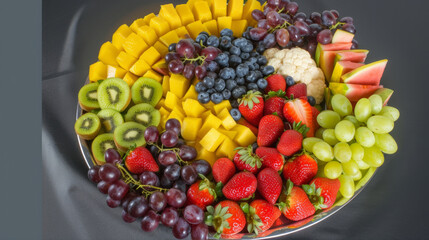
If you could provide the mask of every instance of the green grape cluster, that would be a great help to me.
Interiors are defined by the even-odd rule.
[[[383,106],[382,98],[377,93],[367,98],[363,98],[358,101],[353,109],[351,102],[344,95],[338,94],[333,96],[331,100],[332,110],[324,110],[317,116],[317,121],[320,126],[314,137],[306,138],[303,141],[303,146],[305,150],[313,154],[319,160],[319,171],[318,175],[332,179],[339,179],[341,183],[340,192],[343,197],[347,199],[351,198],[356,190],[363,186],[371,177],[376,169],[384,163],[384,154],[394,154],[397,150],[397,144],[393,137],[389,134],[394,128],[394,123],[399,117],[399,110],[390,106]]]

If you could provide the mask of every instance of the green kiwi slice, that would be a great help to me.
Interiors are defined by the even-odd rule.
[[[139,123],[145,126],[145,127],[154,126],[158,126],[161,118],[160,112],[151,105],[147,103],[140,103],[130,108],[125,116],[125,121],[127,122],[131,122],[131,121]]]
[[[148,103],[153,106],[154,106],[158,103],[162,96],[163,92],[162,85],[154,79],[141,77],[133,85],[131,89],[132,95],[132,99],[135,104],[144,103]]]
[[[98,101],[101,109],[112,109],[121,112],[128,106],[131,100],[131,93],[130,88],[126,82],[119,78],[108,78],[100,83],[97,91],[98,97]]]
[[[115,144],[114,139],[113,133],[105,133],[97,136],[93,141],[91,147],[92,153],[95,161],[100,165],[105,163],[105,161],[104,154],[107,149],[113,148],[117,150],[118,150]]]
[[[100,118],[102,126],[104,130],[104,132],[109,133],[113,133],[116,127],[124,123],[124,121],[123,117],[120,112],[110,109],[104,109],[100,111],[99,111],[97,115]]]
[[[79,90],[78,96],[78,100],[80,105],[83,110],[89,111],[100,108],[100,106],[98,102],[98,97],[97,90],[99,86],[99,82],[94,82],[96,83],[91,83],[84,86]]]
[[[126,152],[129,148],[133,146],[137,147],[141,146],[145,146],[146,142],[145,143],[144,132],[146,128],[146,127],[141,124],[134,122],[125,122],[116,128],[114,132],[114,141],[118,149],[124,152]]]
[[[76,134],[77,134],[84,139],[89,140],[94,139],[98,134],[101,127],[101,125],[100,120],[96,114],[92,113],[86,113],[77,119],[74,126]]]

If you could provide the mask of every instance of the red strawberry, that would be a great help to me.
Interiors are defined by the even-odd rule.
[[[316,130],[320,127],[317,121],[317,117],[320,113],[320,112],[316,107],[312,106],[311,107],[312,111],[312,115],[313,121],[314,131],[318,131]]]
[[[206,206],[210,205],[216,200],[217,196],[214,183],[210,182],[207,178],[203,178],[203,180],[198,181],[190,186],[187,192],[187,200],[189,204],[193,204],[198,206],[199,207],[204,210]]]
[[[274,204],[275,204],[280,195],[282,188],[283,183],[281,178],[277,171],[271,168],[265,168],[258,174],[257,178],[258,182],[257,187],[258,191],[269,203]]]
[[[221,159],[216,160],[214,164],[213,163],[212,171],[213,177],[216,182],[221,182],[225,185],[231,177],[235,174],[236,170],[234,163],[230,159],[226,158],[219,158]]]
[[[207,206],[207,210],[208,212],[206,224],[213,227],[216,233],[214,237],[218,238],[222,235],[230,235],[235,234],[241,232],[244,228],[246,223],[246,219],[244,214],[241,208],[235,201],[225,200],[218,203],[214,209],[212,206]]]
[[[271,228],[274,223],[281,215],[281,211],[274,205],[264,200],[259,199],[251,202],[250,206],[246,203],[241,206],[246,215],[248,224],[247,227],[248,232],[250,233],[254,232],[256,235],[261,232],[263,232]]]
[[[285,180],[291,180],[294,185],[300,185],[309,183],[316,175],[318,170],[318,165],[316,161],[310,155],[306,154],[302,154],[292,159],[285,164],[283,170],[283,176]]]
[[[302,98],[286,101],[283,111],[284,116],[287,121],[292,124],[296,121],[296,123],[301,122],[309,128],[309,130],[305,136],[310,137],[314,136],[314,130],[312,112],[311,106],[306,99]]]
[[[268,86],[265,89],[265,93],[270,93],[268,92],[273,91],[277,92],[279,90],[286,91],[286,81],[284,77],[282,75],[278,74],[274,74],[267,77]]]
[[[257,186],[257,180],[255,176],[250,172],[239,172],[232,177],[223,188],[222,192],[226,198],[231,200],[238,201],[244,199],[250,198],[255,193]]]
[[[284,124],[281,118],[275,115],[267,115],[263,117],[262,117],[259,124],[259,130],[258,134],[257,139],[258,146],[264,147],[273,145],[273,144],[277,142],[278,138],[280,137],[284,130]]]
[[[309,185],[303,185],[302,187],[308,195],[316,210],[319,209],[326,209],[332,206],[335,202],[337,194],[341,185],[340,181],[337,179],[332,179],[319,177],[312,180]]]
[[[286,92],[286,96],[289,98],[295,98],[306,97],[307,95],[307,85],[304,83],[298,83],[296,84],[291,86],[287,88]]]
[[[240,105],[239,106],[239,110],[243,117],[250,123],[255,126],[258,126],[259,122],[263,115],[264,101],[262,97],[260,92],[251,90],[239,100]]]
[[[282,200],[280,204],[280,209],[285,217],[293,221],[298,221],[307,218],[315,213],[315,208],[309,199],[305,191],[299,187],[293,185],[292,181],[288,181],[287,184],[286,196],[281,197]]]
[[[255,136],[259,135],[258,134],[258,128],[251,124],[243,118],[240,118],[237,122],[237,123],[247,127],[252,131]]]
[[[246,149],[245,147],[241,147],[235,148],[238,150],[234,156],[233,161],[237,169],[240,171],[246,170],[255,174],[257,173],[262,166],[262,162],[260,158],[255,154],[253,153],[253,149],[252,145],[249,145]]]
[[[149,150],[144,147],[140,146],[132,150],[128,153],[126,158],[125,161],[125,165],[129,171],[135,174],[140,174],[144,172],[145,171],[158,172],[159,170],[159,166],[158,166]]]
[[[262,160],[262,167],[268,167],[273,169],[278,172],[282,170],[284,163],[284,159],[283,155],[278,152],[276,148],[260,147],[258,147],[255,152],[257,156],[259,156]]]
[[[306,126],[302,126],[299,122],[298,124],[294,123],[293,125],[293,129],[284,131],[280,138],[279,142],[277,146],[277,150],[282,154],[287,156],[291,156],[300,150],[301,150],[302,146],[303,136],[308,129]]]
[[[265,100],[264,105],[264,115],[268,115],[276,113],[282,120],[284,120],[283,113],[283,109],[285,102],[284,95],[285,97],[285,92],[284,92],[280,90],[276,92],[272,91],[268,93],[269,98]]]

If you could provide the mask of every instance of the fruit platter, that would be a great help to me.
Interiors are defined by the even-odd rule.
[[[370,62],[366,61],[369,51],[359,47],[353,17],[340,15],[335,9],[308,14],[300,11],[298,3],[287,0],[269,0],[262,2],[255,0],[190,0],[183,4],[163,4],[158,13],[150,13],[130,23],[123,23],[100,48],[98,58],[89,67],[88,79],[79,91],[75,128],[83,157],[89,167],[88,177],[106,197],[107,207],[120,209],[124,223],[137,223],[143,234],[163,227],[176,239],[262,239],[279,237],[310,227],[337,212],[361,192],[384,162],[386,154],[394,154],[399,148],[390,133],[400,115],[397,108],[387,105],[394,92],[382,77],[387,65],[387,59]]]

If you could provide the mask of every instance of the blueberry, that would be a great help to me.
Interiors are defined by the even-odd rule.
[[[168,50],[170,52],[175,52],[176,46],[178,44],[175,43],[173,43],[169,45]]]
[[[257,148],[259,147],[257,142],[255,142],[252,144],[252,149],[254,154],[255,153]]]
[[[257,58],[255,57],[250,57],[248,61],[252,64],[255,63],[257,63]]]
[[[206,76],[205,78],[204,76],[203,83],[208,89],[213,88],[214,84],[214,80],[215,82],[214,78],[212,78],[208,76]]]
[[[217,77],[217,74],[214,72],[207,72],[206,76],[209,77],[213,78],[214,79],[218,78]]]
[[[257,77],[256,79],[259,79],[263,77],[263,75],[261,71],[257,70],[255,70],[255,73]]]
[[[221,48],[225,50],[228,49],[232,46],[231,39],[229,36],[222,36],[220,39],[220,44],[219,44]]]
[[[253,63],[254,68],[256,69],[260,69],[260,65],[257,63]]]
[[[236,67],[236,73],[237,77],[244,77],[248,74],[249,70],[249,67],[245,64],[242,63],[240,64]]]
[[[263,54],[264,50],[265,52],[265,47],[263,45],[259,45],[256,47],[256,51],[261,54]]]
[[[202,92],[198,94],[198,101],[203,104],[208,103],[210,101],[210,97],[209,93],[205,92]]]
[[[210,61],[207,66],[207,71],[210,72],[217,72],[219,69],[219,64],[215,61]]]
[[[247,86],[248,90],[258,90],[258,85],[255,83],[249,83]]]
[[[213,88],[211,88],[206,91],[208,94],[212,94],[216,92],[217,91]]]
[[[200,35],[206,35],[208,38],[210,35],[208,32],[204,31],[203,31],[198,34]]]
[[[203,82],[198,82],[195,86],[195,88],[196,92],[200,93],[206,91],[207,89]]]
[[[273,74],[275,70],[273,66],[267,65],[268,66],[264,66],[262,69],[262,73],[265,75],[263,76],[267,76]]]
[[[251,52],[250,55],[250,57],[256,57],[256,58],[260,56],[262,56],[257,52]]]
[[[231,91],[237,86],[237,82],[234,80],[230,80],[232,79],[226,81],[226,89],[230,90]]]
[[[231,55],[229,59],[229,64],[230,66],[235,67],[238,65],[242,63],[242,59],[239,56],[235,55]]]
[[[229,49],[230,54],[236,55],[240,55],[241,53],[241,51],[239,47],[233,46]]]
[[[251,83],[252,82],[256,82],[256,81],[258,78],[257,73],[254,71],[250,71],[248,75],[246,77],[247,82]]]
[[[222,92],[225,88],[226,84],[224,80],[220,78],[219,78],[217,79],[216,79],[214,87],[217,92]]]
[[[225,28],[221,30],[220,35],[221,36],[228,36],[232,38],[233,36],[233,31],[231,29]]]
[[[286,83],[288,87],[294,85],[295,83],[294,79],[292,78],[294,77],[288,76],[286,78]]]
[[[211,94],[210,98],[213,103],[218,104],[223,101],[223,95],[220,93],[216,92],[212,94]]]
[[[202,34],[200,33],[195,40],[198,44],[206,45],[207,44],[208,36],[204,34]]]
[[[254,48],[253,45],[254,44],[248,43],[247,44],[239,48],[244,52],[248,52],[248,53],[252,52]]]
[[[245,31],[244,33],[243,31],[242,37],[249,40],[251,39],[250,34],[250,32],[249,31]]]
[[[308,102],[311,106],[315,106],[316,105],[316,101],[314,97],[312,96],[307,96],[307,100]]]
[[[241,118],[241,114],[239,110],[236,108],[234,108],[230,110],[230,114],[232,118],[236,121],[237,121]]]
[[[215,36],[214,35],[210,36],[207,40],[207,45],[209,46],[218,47],[219,45],[219,39]]]
[[[250,58],[250,54],[245,52],[244,52],[240,54],[240,58],[244,60],[246,60]]]
[[[244,38],[238,38],[233,41],[233,45],[240,48],[245,45],[247,44],[247,40]]]
[[[222,91],[223,99],[228,100],[231,98],[231,91],[227,89],[225,89]]]
[[[233,98],[237,99],[241,97],[242,94],[241,87],[237,87],[232,90],[232,94]]]
[[[258,80],[257,83],[258,87],[262,90],[266,88],[268,84],[267,80],[266,80],[263,78],[262,78]]]
[[[239,87],[241,95],[240,97],[245,94],[247,94],[245,93],[249,90],[244,86],[241,86]]]
[[[260,65],[266,65],[268,62],[265,56],[261,55],[258,57],[257,58],[257,63]]]
[[[229,56],[224,52],[219,54],[218,55],[215,60],[219,65],[221,67],[228,67],[229,65]]]
[[[234,69],[228,67],[226,68],[222,68],[224,69],[220,70],[219,75],[222,79],[226,80],[230,79],[234,79],[236,76]]]
[[[243,77],[240,77],[236,78],[236,81],[237,85],[244,85],[245,83],[245,79]]]
[[[239,104],[237,100],[238,99],[234,99],[230,100],[230,103],[232,108],[238,108]]]
[[[254,64],[252,62],[248,61],[245,62],[245,63],[248,67],[250,71],[256,70]]]

